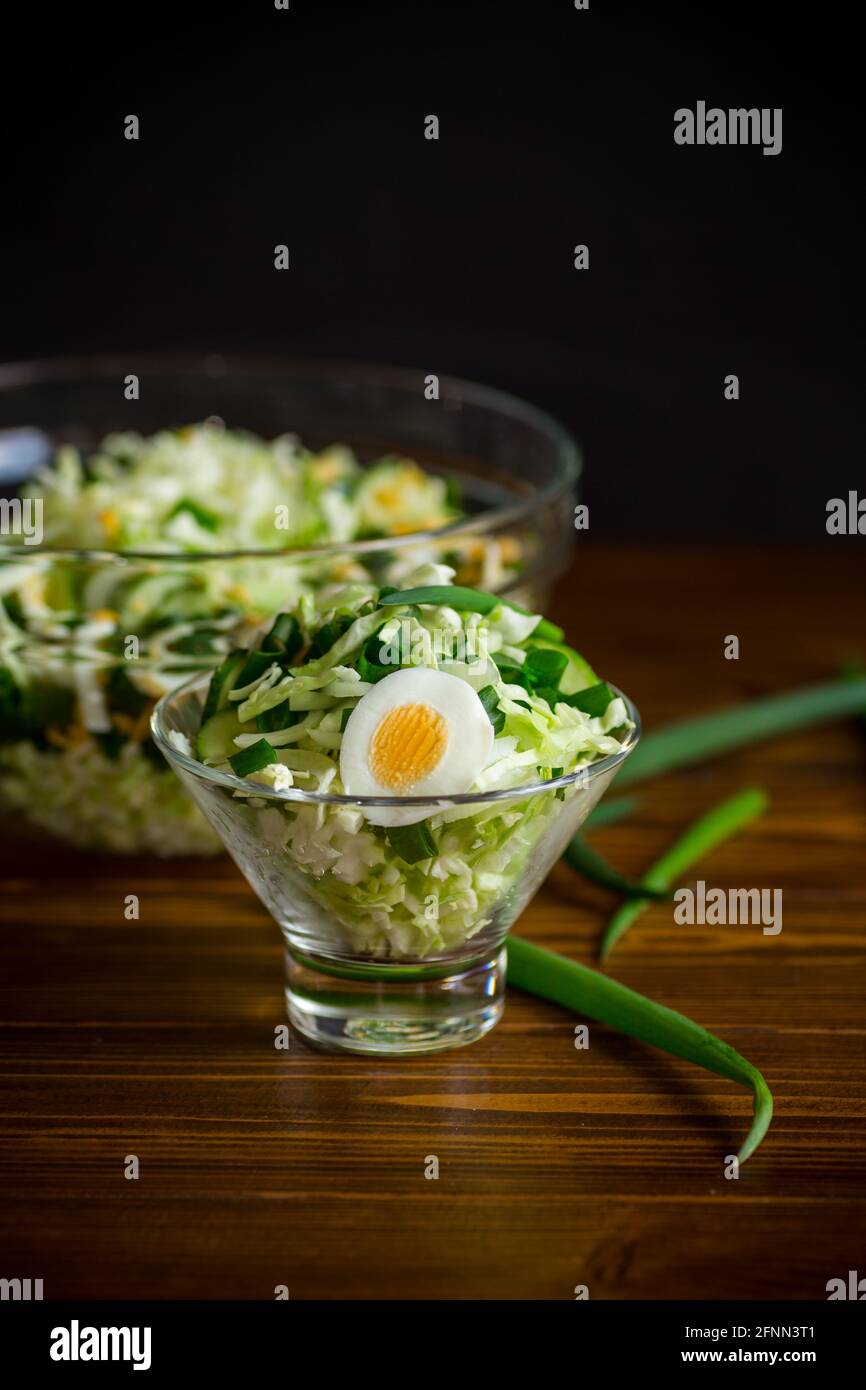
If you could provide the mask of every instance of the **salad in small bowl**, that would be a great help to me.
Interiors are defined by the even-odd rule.
[[[280,613],[256,646],[233,650],[210,677],[199,676],[161,699],[152,718],[154,739],[283,931],[287,950],[289,1015],[300,1032],[320,1045],[364,1052],[421,1052],[470,1042],[493,1026],[503,1009],[505,935],[637,743],[640,719],[630,700],[598,677],[552,623],[492,594],[455,585],[452,568],[430,563],[409,576],[405,586],[337,585]]]

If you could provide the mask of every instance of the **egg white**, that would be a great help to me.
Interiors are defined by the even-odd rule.
[[[446,726],[446,745],[438,762],[427,775],[405,789],[405,796],[445,797],[466,792],[491,756],[494,738],[493,727],[476,691],[466,680],[439,670],[421,667],[400,669],[385,677],[361,698],[346,724],[340,752],[340,773],[345,793],[353,797],[393,797],[401,795],[378,781],[370,766],[372,740],[384,718],[397,707],[414,704],[427,705],[440,715]],[[431,807],[408,807],[402,808],[369,807],[364,812],[369,823],[386,826],[407,825],[426,819],[431,813]]]

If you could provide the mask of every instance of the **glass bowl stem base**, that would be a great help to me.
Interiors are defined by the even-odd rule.
[[[500,945],[492,954],[447,964],[419,966],[384,966],[338,963],[288,949],[286,954],[288,1016],[299,1033],[318,1046],[331,1050],[384,1055],[420,1054],[452,1048],[473,1042],[489,1031],[503,1014],[505,989],[505,950]]]

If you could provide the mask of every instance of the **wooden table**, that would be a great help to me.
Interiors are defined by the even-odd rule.
[[[274,1027],[284,1021],[281,945],[275,928],[232,864],[103,860],[5,844],[2,872],[2,1119],[0,1123],[0,1276],[43,1277],[46,1297],[271,1298],[280,1284],[295,1298],[569,1298],[584,1284],[592,1298],[824,1298],[828,1279],[866,1268],[866,1048],[864,1042],[866,731],[853,720],[646,784],[634,819],[596,834],[594,844],[626,871],[640,872],[697,811],[744,784],[763,784],[773,799],[768,816],[707,859],[698,874],[717,887],[782,887],[785,926],[775,938],[754,927],[676,927],[663,906],[643,918],[611,961],[612,974],[717,1031],[764,1070],[778,1110],[768,1140],[736,1181],[725,1180],[723,1163],[744,1135],[750,1103],[741,1088],[596,1026],[587,1052],[575,1050],[573,1015],[512,991],[504,1020],[486,1039],[464,1050],[401,1062],[319,1054],[293,1035],[289,1053],[274,1050]],[[851,652],[866,653],[862,541],[841,539],[819,551],[583,548],[555,608],[578,644],[635,698],[648,725],[829,676]],[[559,867],[521,922],[521,933],[588,962],[611,900]],[[141,921],[124,920],[124,896],[140,895]],[[740,636],[740,660],[723,659],[725,635]],[[138,1181],[123,1178],[128,1154],[140,1159]],[[424,1178],[427,1156],[439,1157],[439,1180]]]

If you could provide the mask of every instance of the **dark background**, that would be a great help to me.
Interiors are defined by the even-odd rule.
[[[232,5],[39,6],[17,37],[8,32],[1,103],[4,211],[0,232],[0,359],[99,351],[136,350],[272,351],[368,359],[469,376],[525,395],[565,419],[585,447],[592,534],[602,537],[809,537],[839,546],[858,542],[825,536],[826,500],[866,484],[859,392],[862,309],[860,50],[848,28],[854,10],[769,4],[679,5],[591,0],[588,13],[559,3],[355,3],[297,0],[283,13],[268,0],[238,0]],[[681,148],[673,142],[673,110],[704,99],[709,105],[784,107],[783,150],[770,158],[757,147]],[[123,117],[133,112],[142,120],[139,143],[123,139]],[[722,382],[729,371],[740,376],[740,401],[725,401]],[[590,271],[574,271],[572,247],[590,246]],[[290,246],[290,272],[273,269],[273,247]],[[441,118],[439,143],[422,136],[428,112]]]

